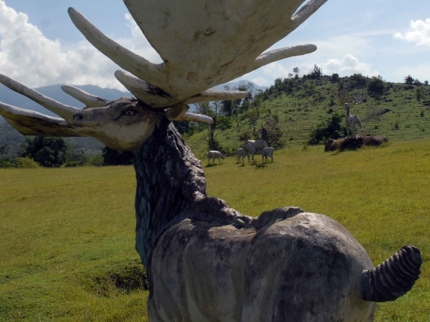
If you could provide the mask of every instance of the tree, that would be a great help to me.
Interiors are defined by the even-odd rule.
[[[222,103],[221,110],[222,114],[229,116],[231,116],[233,113],[233,104],[232,100],[223,100]]]
[[[373,78],[369,81],[367,89],[369,93],[373,93],[377,95],[379,95],[383,94],[385,88],[383,79],[380,77],[371,77]]]
[[[367,78],[361,74],[353,74],[350,78],[351,84],[351,88],[363,88],[366,86],[367,82]]]
[[[414,83],[414,78],[410,75],[406,76],[404,79],[404,83],[406,84],[410,84],[410,85]]]
[[[339,74],[335,73],[333,73],[331,77],[331,81],[334,83],[338,82],[339,80]]]
[[[127,151],[118,151],[110,148],[106,146],[102,149],[103,165],[106,166],[125,165],[129,165],[133,164],[134,160],[134,156],[133,152]]]
[[[343,134],[345,131],[345,127],[341,125],[342,120],[340,116],[335,112],[329,119],[324,122],[319,123],[316,128],[311,131],[310,137],[311,137],[308,143],[312,145],[315,145],[328,139],[337,139],[343,136]]]
[[[29,157],[44,167],[59,167],[67,160],[68,145],[63,138],[51,137],[43,137],[37,136],[33,138],[35,139],[26,138],[26,142],[24,150],[21,154],[22,157]]]
[[[323,77],[323,75],[322,68],[321,68],[316,65],[314,65],[314,69],[312,71],[308,76],[309,78],[314,79],[318,79],[322,77]]]
[[[418,102],[421,100],[422,96],[422,92],[420,88],[417,88],[415,94],[416,94],[416,98]]]

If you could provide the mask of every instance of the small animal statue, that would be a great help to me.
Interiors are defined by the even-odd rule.
[[[361,121],[358,115],[354,115],[350,114],[350,107],[349,103],[345,103],[345,110],[346,114],[345,119],[346,123],[347,135],[351,135],[352,134],[352,130],[354,130],[357,123],[359,126],[362,133],[364,129]]]
[[[222,158],[223,160],[224,158],[224,157],[221,153],[221,152],[214,150],[210,150],[207,155],[208,157],[208,162],[209,164],[211,159],[212,160],[214,165],[215,163],[215,159],[218,159],[220,164]]]
[[[243,148],[238,148],[236,151],[237,158],[237,162],[241,162],[243,166],[244,162],[244,158],[247,157],[248,159],[248,163],[250,162],[249,151]]]
[[[248,151],[251,155],[251,159],[255,162],[254,155],[257,154],[261,154],[261,150],[264,148],[268,147],[267,142],[263,139],[258,139],[254,140],[247,140],[242,146],[242,148]]]
[[[201,163],[193,154],[173,124],[172,120],[185,120],[212,123],[209,117],[186,112],[189,104],[201,101],[235,99],[248,96],[246,92],[213,91],[208,89],[236,78],[273,61],[314,51],[316,46],[306,45],[264,51],[294,30],[324,4],[326,0],[223,0],[124,0],[125,4],[139,27],[164,61],[160,64],[153,64],[128,50],[104,35],[76,10],[68,9],[72,21],[92,44],[129,73],[117,71],[114,76],[136,96],[109,101],[69,86],[62,87],[66,92],[85,104],[87,108],[81,109],[60,103],[4,75],[0,76],[0,83],[38,103],[59,116],[53,117],[1,103],[0,114],[22,134],[54,136],[91,136],[113,149],[134,151],[137,187],[135,200],[136,218],[136,248],[147,271],[149,283],[148,313],[150,321],[288,321],[299,322],[322,321],[372,321],[377,302],[394,300],[410,290],[419,276],[422,259],[419,250],[412,246],[406,246],[375,268],[365,250],[347,230],[328,216],[308,212],[296,207],[287,207],[264,212],[256,218],[246,216],[229,207],[224,201],[206,195],[206,182]]]
[[[272,164],[273,162],[273,154],[275,149],[272,147],[266,147],[268,148],[263,148],[261,151],[263,164],[267,162],[267,158],[270,157],[271,159]]]

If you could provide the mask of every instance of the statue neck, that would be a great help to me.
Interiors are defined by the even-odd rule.
[[[173,220],[182,214],[192,202],[206,196],[206,183],[201,163],[194,155],[172,123],[163,118],[159,127],[155,129],[153,135],[139,148],[134,151],[135,157],[135,167],[137,186],[135,203],[136,215],[136,248],[140,255],[143,265],[147,266],[152,247],[157,237],[167,226]]]

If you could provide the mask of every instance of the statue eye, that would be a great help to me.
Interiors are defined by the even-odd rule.
[[[125,111],[123,115],[128,116],[134,116],[137,112],[133,110],[128,110],[126,111]]]

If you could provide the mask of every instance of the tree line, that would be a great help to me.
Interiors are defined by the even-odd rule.
[[[13,167],[24,168],[45,167],[49,168],[87,166],[89,165],[96,166],[129,165],[133,163],[134,159],[133,153],[128,151],[117,151],[105,146],[99,154],[88,155],[81,149],[76,149],[70,146],[63,138],[57,137],[45,137],[37,136],[35,137],[26,137],[25,143],[19,148],[17,152],[10,153],[11,147],[7,144],[0,146],[0,168],[9,168]]]

